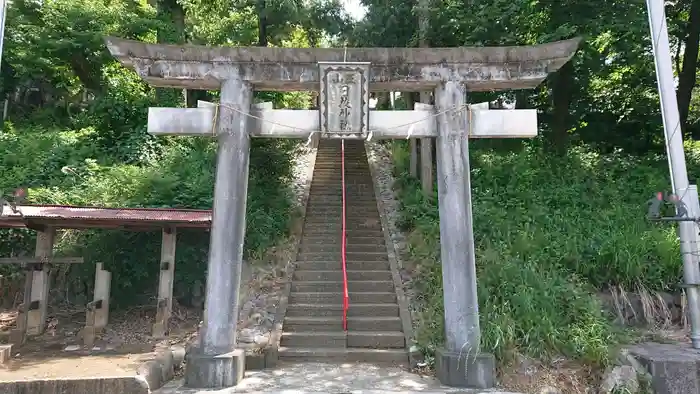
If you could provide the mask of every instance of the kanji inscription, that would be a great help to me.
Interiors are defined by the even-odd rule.
[[[361,139],[366,137],[368,132],[369,102],[368,76],[370,63],[319,63],[321,78],[320,94],[321,98],[320,112],[322,132],[325,137],[332,138]]]

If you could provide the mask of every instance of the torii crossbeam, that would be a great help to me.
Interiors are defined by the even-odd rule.
[[[386,138],[435,137],[437,141],[438,181],[442,270],[444,287],[446,345],[437,354],[438,377],[445,383],[454,386],[488,388],[494,384],[494,357],[479,352],[480,336],[473,239],[468,144],[469,138],[519,138],[535,136],[537,131],[535,110],[471,110],[466,103],[466,92],[533,88],[572,58],[581,40],[575,39],[528,47],[439,48],[246,48],[151,44],[108,37],[106,42],[111,54],[153,86],[221,91],[219,104],[200,102],[199,109],[150,108],[147,129],[153,135],[212,136],[219,141],[208,268],[206,305],[198,352],[187,355],[186,384],[191,387],[213,388],[235,386],[242,377],[243,367],[240,354],[235,352],[239,289],[244,236],[250,137],[307,138],[315,133],[326,138]],[[369,109],[369,91],[429,91],[435,91],[435,107],[423,104],[410,111],[374,111]],[[271,103],[252,104],[253,90],[272,91],[319,91],[321,100],[319,111],[272,109]]]

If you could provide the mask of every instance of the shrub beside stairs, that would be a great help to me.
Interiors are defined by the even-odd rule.
[[[373,185],[363,141],[345,141],[346,222],[347,228],[347,273],[349,297],[348,330],[343,331],[343,277],[341,257],[342,218],[341,144],[339,140],[321,139],[319,143],[304,225],[285,318],[279,352],[280,361],[332,362],[358,362],[408,364],[408,356],[401,318]]]

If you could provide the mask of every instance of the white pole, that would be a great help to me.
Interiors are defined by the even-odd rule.
[[[691,214],[700,212],[697,199],[690,196],[696,189],[689,191],[689,184],[684,153],[680,120],[676,96],[673,69],[667,29],[665,12],[663,0],[646,0],[648,10],[652,44],[653,48],[663,121],[665,140],[670,170],[672,187],[674,194],[679,195]],[[700,282],[700,267],[698,267],[696,238],[698,230],[695,222],[680,222],[679,227],[684,276],[690,317],[691,331],[690,337],[694,348],[700,348],[700,297],[698,286]]]
[[[0,0],[1,1],[0,12],[0,62],[2,58],[4,40],[5,26],[6,16],[7,4],[7,0]]]

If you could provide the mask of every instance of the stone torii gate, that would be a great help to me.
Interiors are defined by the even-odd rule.
[[[442,269],[444,289],[446,344],[437,354],[438,375],[445,384],[464,387],[491,387],[494,381],[494,357],[479,352],[480,336],[473,239],[468,147],[468,138],[519,138],[536,136],[536,110],[474,110],[466,105],[466,92],[533,88],[571,59],[578,46],[579,38],[530,47],[438,48],[252,48],[160,45],[108,37],[106,42],[111,54],[153,86],[220,91],[220,104],[200,102],[198,108],[150,108],[148,119],[148,132],[154,135],[209,136],[218,139],[218,152],[209,255],[205,315],[198,348],[187,355],[186,386],[201,388],[231,387],[237,384],[244,371],[243,353],[236,350],[236,330],[245,223],[250,137],[305,138],[318,134],[323,138],[381,139],[394,138],[436,138]],[[369,91],[435,91],[435,107],[423,104],[405,112],[369,110]],[[272,103],[251,104],[254,91],[320,91],[320,110],[272,109]]]

